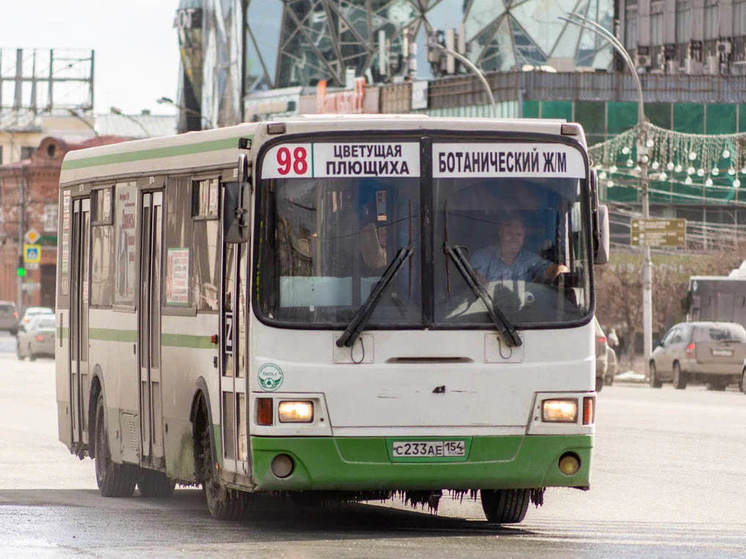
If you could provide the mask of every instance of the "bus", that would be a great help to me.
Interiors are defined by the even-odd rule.
[[[589,488],[594,430],[594,313],[593,264],[604,262],[608,251],[608,218],[599,201],[581,126],[561,121],[430,118],[422,115],[338,116],[317,115],[134,141],[68,152],[61,170],[57,295],[56,392],[60,440],[77,456],[94,458],[97,484],[105,497],[170,496],[176,484],[201,485],[209,512],[219,519],[237,519],[250,509],[253,492],[276,493],[302,499],[366,500],[401,495],[409,502],[436,505],[444,490],[480,498],[487,520],[500,523],[521,522],[530,503],[541,504],[546,487]]]

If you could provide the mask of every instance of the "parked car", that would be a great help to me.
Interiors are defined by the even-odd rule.
[[[25,311],[22,318],[19,322],[19,326],[22,325],[26,327],[29,325],[33,317],[40,315],[54,315],[54,310],[48,307],[28,307]]]
[[[729,322],[693,322],[676,324],[668,331],[659,345],[653,351],[649,365],[650,385],[659,389],[663,381],[671,381],[676,389],[684,389],[688,382],[705,382],[712,390],[724,390],[729,383],[742,383],[743,365],[746,354],[746,329],[740,324]]]
[[[597,393],[602,390],[607,373],[608,365],[607,351],[608,347],[607,339],[597,319],[594,316],[595,343],[596,359],[595,386]]]
[[[18,315],[16,308],[15,303],[6,301],[0,301],[0,330],[5,330],[14,335],[17,329]]]
[[[28,326],[20,325],[16,338],[17,344],[17,355],[18,359],[22,360],[26,357],[33,361],[38,356],[54,356],[55,344],[55,315],[41,314],[33,317],[30,321]]]

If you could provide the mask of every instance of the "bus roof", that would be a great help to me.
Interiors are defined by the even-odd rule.
[[[61,187],[93,180],[105,180],[112,177],[145,175],[177,170],[183,172],[225,168],[236,163],[238,139],[247,137],[262,140],[267,139],[267,125],[280,122],[285,124],[285,134],[306,133],[321,131],[339,132],[361,130],[423,130],[505,132],[517,132],[561,136],[564,119],[508,119],[431,117],[419,114],[388,114],[332,115],[309,115],[259,123],[247,123],[217,129],[185,133],[173,136],[137,140],[67,152],[63,163],[60,179]],[[580,126],[573,126],[575,137],[585,146],[585,139]]]

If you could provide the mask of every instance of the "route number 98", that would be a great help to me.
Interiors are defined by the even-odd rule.
[[[296,175],[305,175],[308,170],[308,153],[307,148],[303,146],[291,147],[283,146],[278,149],[276,153],[277,171],[282,176],[286,176],[291,172]]]

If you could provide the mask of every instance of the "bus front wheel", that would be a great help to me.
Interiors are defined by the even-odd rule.
[[[111,459],[105,419],[105,410],[103,393],[100,393],[97,399],[95,429],[95,471],[97,484],[103,497],[129,497],[133,494],[136,482],[136,476],[137,468],[126,464],[116,464]]]
[[[213,462],[213,452],[208,421],[201,430],[199,459],[200,465],[200,477],[207,506],[211,516],[221,520],[240,520],[245,514],[248,501],[248,497],[246,493],[234,490],[227,487],[220,478],[218,465]]]
[[[486,517],[489,522],[498,523],[517,523],[522,521],[526,514],[530,500],[531,490],[527,489],[511,489],[509,490],[481,490],[481,497],[482,507]]]

